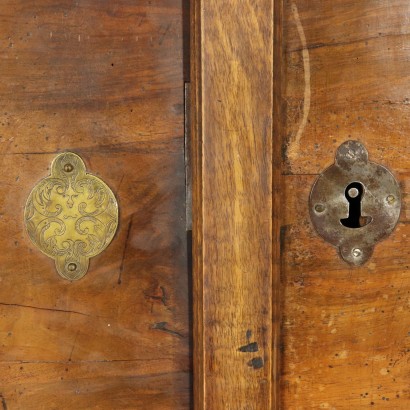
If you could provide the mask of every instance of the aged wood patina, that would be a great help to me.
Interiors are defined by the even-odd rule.
[[[182,2],[171,0],[137,1],[131,0],[42,0],[38,1],[8,0],[0,2],[0,160],[0,393],[4,408],[13,409],[189,409],[191,401],[189,292],[186,256],[184,145],[183,21]],[[32,243],[24,225],[24,207],[33,187],[52,172],[49,167],[56,155],[68,151],[80,155],[88,171],[104,181],[114,193],[119,205],[118,231],[105,251],[90,259],[87,275],[75,282],[64,280],[57,275],[54,260],[46,256]]]

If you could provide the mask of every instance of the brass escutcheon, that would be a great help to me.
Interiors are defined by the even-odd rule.
[[[69,151],[58,155],[53,161],[51,167],[51,175],[41,180],[34,188],[29,196],[25,207],[24,220],[28,234],[34,244],[45,254],[54,259],[57,271],[64,278],[71,281],[81,279],[87,272],[89,265],[89,259],[101,253],[109,244],[113,238],[118,226],[118,203],[111,189],[100,179],[86,172],[85,164],[79,156]]]

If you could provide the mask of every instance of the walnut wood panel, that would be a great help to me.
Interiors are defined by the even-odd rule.
[[[192,75],[194,159],[194,304],[195,376],[195,403],[198,409],[221,410],[253,409],[258,410],[277,408],[275,379],[277,326],[273,316],[277,314],[273,286],[278,277],[278,272],[272,260],[277,251],[277,241],[272,247],[272,237],[278,237],[278,224],[272,218],[272,210],[277,196],[273,197],[272,180],[279,164],[272,165],[272,154],[280,145],[272,146],[273,78],[273,0],[245,0],[234,4],[212,0],[196,2],[194,11],[193,64]]]
[[[284,409],[303,409],[312,408],[345,409],[375,408],[404,409],[410,407],[409,379],[410,323],[409,306],[410,282],[409,224],[409,146],[407,142],[410,131],[409,108],[410,73],[408,69],[410,36],[410,7],[407,1],[363,1],[337,0],[330,2],[297,0],[284,3],[284,101],[282,126],[286,141],[283,151],[284,186],[283,203],[286,208],[282,221],[282,307],[283,315],[281,404]],[[377,245],[370,261],[362,267],[351,268],[340,259],[335,249],[318,237],[309,221],[308,196],[316,175],[333,163],[336,148],[347,139],[358,139],[367,147],[371,160],[388,166],[398,178],[403,190],[403,208],[399,224],[391,236]]]
[[[331,2],[307,1],[287,2],[285,17],[286,69],[286,136],[288,140],[286,162],[288,173],[318,173],[333,160],[330,155],[346,139],[360,139],[368,146],[373,160],[400,172],[408,170],[409,144],[405,143],[410,130],[410,122],[406,120],[410,109],[409,98],[409,74],[407,69],[410,29],[409,16],[409,3],[405,0],[390,2],[386,0],[357,2],[346,0],[339,0]]]
[[[0,4],[0,70],[2,74],[0,89],[0,389],[4,409],[148,409],[190,408],[189,296],[186,264],[183,83],[182,6],[178,0],[155,0],[150,2],[122,0],[112,1],[88,0],[79,2],[43,0],[34,2],[7,0]],[[48,175],[51,162],[57,153],[66,150],[77,152],[85,161],[89,171],[102,177],[116,194],[120,208],[120,227],[112,243],[101,255],[92,259],[88,274],[78,282],[72,283],[62,280],[57,274],[52,260],[40,253],[30,241],[24,230],[23,207],[31,189],[42,178]]]

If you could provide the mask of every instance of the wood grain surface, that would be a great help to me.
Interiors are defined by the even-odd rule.
[[[282,126],[285,139],[283,166],[284,207],[282,227],[282,309],[283,315],[281,405],[283,409],[352,409],[371,408],[410,409],[409,368],[410,336],[410,286],[409,218],[410,169],[408,136],[410,132],[409,110],[410,74],[409,68],[410,44],[410,6],[408,1],[367,0],[363,1],[337,0],[326,2],[318,0],[293,0],[284,2],[283,41],[285,59]],[[391,236],[376,246],[373,257],[363,267],[351,268],[341,260],[335,249],[318,237],[310,222],[308,206],[309,192],[317,174],[333,163],[337,146],[349,139],[359,139],[368,149],[371,160],[387,166],[400,182],[403,193],[403,207],[399,225]]]
[[[195,1],[192,70],[194,173],[194,294],[195,386],[195,403],[197,409],[218,410],[267,410],[277,407],[274,378],[276,362],[272,341],[276,340],[278,328],[273,321],[276,304],[273,298],[273,283],[278,280],[278,270],[272,264],[273,255],[277,252],[277,241],[272,247],[272,239],[278,227],[276,220],[272,222],[273,199],[272,179],[280,164],[272,165],[272,154],[280,145],[273,147],[272,141],[273,83],[273,2],[269,0],[245,0],[237,3],[212,1]]]
[[[41,1],[5,0],[0,3],[0,294],[0,395],[4,409],[190,409],[189,291],[186,258],[184,144],[184,105],[182,23],[182,4],[172,0],[135,1],[127,0]],[[65,150],[74,151],[83,157],[89,171],[101,177],[116,194],[120,208],[120,227],[112,243],[101,255],[92,259],[88,274],[78,282],[72,283],[62,280],[56,273],[53,261],[39,252],[24,232],[23,209],[30,191],[39,180],[49,174],[49,167],[56,154]]]

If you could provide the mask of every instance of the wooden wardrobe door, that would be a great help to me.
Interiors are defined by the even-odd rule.
[[[410,407],[409,372],[410,325],[409,304],[410,281],[408,241],[409,232],[407,195],[409,187],[410,153],[408,138],[410,131],[409,111],[410,77],[408,66],[410,51],[410,4],[406,1],[359,1],[337,0],[330,2],[297,0],[285,5],[283,17],[284,75],[283,153],[283,203],[287,205],[282,221],[282,340],[283,344],[281,394],[282,407],[286,409],[324,408],[329,409],[351,409],[372,408],[405,409]],[[400,183],[403,203],[400,220],[394,232],[376,245],[372,256],[363,266],[353,267],[342,260],[337,250],[317,235],[309,218],[308,197],[316,176],[333,163],[337,148],[347,140],[359,140],[368,150],[370,160],[386,166]]]
[[[80,0],[42,1],[7,0],[0,2],[0,160],[0,393],[4,409],[190,409],[189,299],[185,215],[184,104],[182,2],[172,0]],[[60,152],[72,151],[81,156],[90,172],[104,180],[113,191],[118,201],[120,214],[119,228],[112,242],[104,252],[93,258],[86,276],[77,282],[66,281],[57,274],[53,260],[42,254],[30,240],[24,228],[24,206],[31,190],[39,180],[49,175],[51,162]]]

